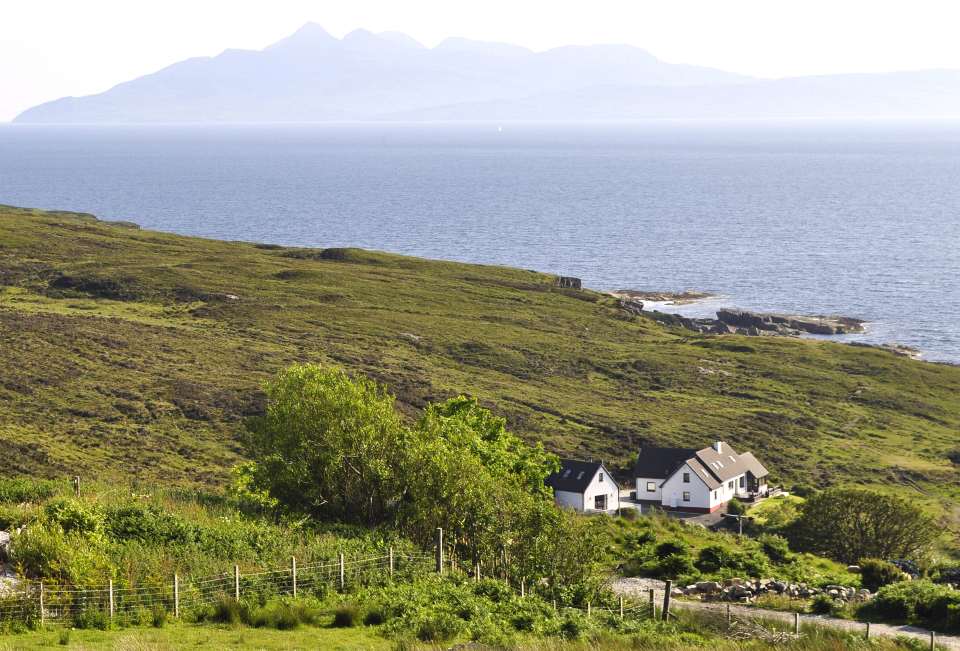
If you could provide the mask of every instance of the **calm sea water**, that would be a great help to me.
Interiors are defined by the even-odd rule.
[[[358,246],[429,257],[508,265],[578,276],[593,288],[700,289],[719,293],[722,299],[679,310],[694,315],[727,305],[751,309],[843,314],[868,319],[871,332],[858,338],[873,342],[894,341],[920,347],[928,360],[960,361],[960,123],[656,123],[596,126],[503,124],[198,127],[0,127],[0,203],[91,212],[103,218],[132,220],[148,228],[202,236],[313,246]]]

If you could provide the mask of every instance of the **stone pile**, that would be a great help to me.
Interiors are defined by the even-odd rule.
[[[846,586],[830,585],[820,588],[813,587],[803,583],[793,583],[785,581],[764,579],[754,581],[732,578],[722,582],[710,581],[699,582],[675,590],[676,596],[695,596],[705,600],[735,601],[749,603],[762,594],[775,594],[800,599],[812,598],[820,594],[826,594],[834,599],[846,602],[857,601],[867,601],[873,597],[869,590]]]

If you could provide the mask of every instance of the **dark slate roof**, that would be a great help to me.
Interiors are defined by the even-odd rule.
[[[710,490],[714,490],[718,488],[722,485],[710,471],[696,458],[691,458],[686,465],[693,471],[692,474],[699,477],[707,486]]]
[[[767,476],[769,473],[767,469],[757,460],[751,452],[746,452],[741,455],[741,460],[743,460],[747,469],[754,477],[759,478]]]
[[[687,448],[667,448],[651,447],[641,449],[638,455],[638,459],[634,467],[634,477],[658,479],[668,479],[678,468],[696,455],[696,450]]]
[[[728,444],[724,442],[721,447],[722,452],[718,452],[711,446],[695,452],[700,461],[720,482],[724,482],[746,473],[748,467],[741,456]]]
[[[584,492],[596,474],[601,468],[605,474],[605,481],[610,481],[617,485],[606,468],[599,462],[571,460],[562,460],[560,470],[550,475],[545,481],[546,485],[560,491],[580,493]]]

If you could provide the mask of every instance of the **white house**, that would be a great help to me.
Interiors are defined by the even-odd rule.
[[[550,475],[544,483],[553,488],[556,503],[560,506],[574,509],[584,513],[615,512],[619,509],[620,487],[602,463],[570,460],[563,460],[559,471]]]
[[[734,497],[749,501],[767,495],[766,479],[768,472],[750,452],[740,454],[724,442],[718,441],[711,446],[700,450],[681,448],[647,448],[640,450],[634,472],[636,479],[636,499],[641,502],[652,503],[666,509],[694,512],[712,512],[721,508]]]

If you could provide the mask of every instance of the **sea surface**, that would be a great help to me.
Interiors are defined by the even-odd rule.
[[[469,124],[359,124],[280,126],[55,127],[0,125],[0,203],[91,212],[102,218],[132,220],[147,228],[216,238],[308,246],[356,246],[435,258],[508,265],[580,277],[588,287],[602,289],[708,290],[720,298],[675,310],[698,316],[722,306],[812,314],[841,314],[869,320],[869,333],[845,339],[901,343],[921,348],[925,359],[960,363],[960,122],[793,122],[657,122],[597,125]]]

